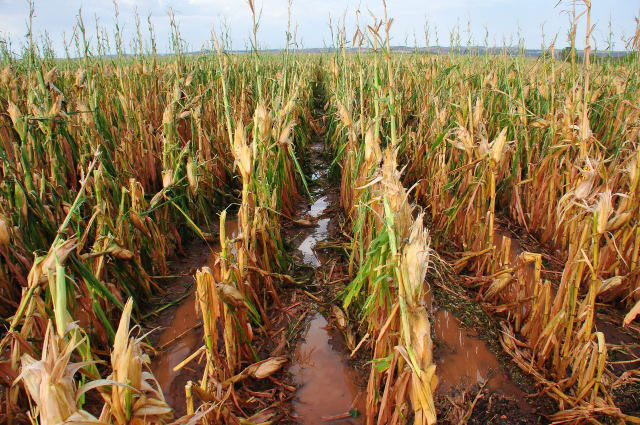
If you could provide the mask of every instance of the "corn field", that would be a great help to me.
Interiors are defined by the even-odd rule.
[[[173,26],[174,56],[147,54],[108,56],[89,43],[79,19],[78,59],[55,59],[45,47],[30,43],[21,57],[4,50],[0,75],[0,421],[10,424],[252,424],[297,423],[287,412],[297,389],[287,371],[296,341],[292,335],[277,349],[264,349],[279,337],[280,319],[308,290],[287,234],[315,222],[300,217],[300,208],[312,198],[313,179],[308,172],[313,140],[321,140],[326,149],[340,220],[329,280],[342,263],[343,285],[331,289],[331,297],[313,302],[329,310],[351,354],[365,358],[362,421],[365,425],[453,423],[440,408],[438,345],[433,331],[435,291],[464,292],[464,297],[483,309],[498,327],[500,351],[533,382],[534,396],[547,399],[553,408],[540,416],[539,423],[640,423],[639,411],[620,405],[620,392],[638,391],[640,372],[636,355],[640,333],[640,177],[640,31],[632,41],[634,53],[617,60],[590,56],[589,29],[582,58],[560,58],[552,45],[538,58],[507,54],[395,53],[390,44],[391,19],[386,16],[351,34],[338,25],[331,53],[259,52],[253,2],[249,3],[254,17],[253,50],[243,53],[228,52],[224,34],[213,35],[210,52],[192,55],[181,50],[179,27]],[[211,259],[190,275],[203,340],[182,357],[174,372],[197,362],[204,372],[184,387],[185,415],[178,418],[150,368],[156,351],[144,330],[153,297],[166,294],[173,261],[186,253],[195,239],[205,241]],[[454,423],[467,423],[480,393],[465,416]],[[590,2],[585,1],[585,18],[590,29]],[[237,224],[237,233],[227,234],[229,220]]]

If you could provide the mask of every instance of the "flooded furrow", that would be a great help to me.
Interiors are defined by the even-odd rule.
[[[490,351],[485,343],[474,333],[463,328],[459,320],[445,309],[438,309],[434,315],[434,338],[440,342],[441,348],[436,357],[436,361],[439,380],[439,391],[446,391],[455,386],[462,385],[469,386],[476,383],[486,383],[493,388],[497,388],[505,384],[506,380],[500,369],[496,356]]]
[[[432,306],[431,312],[434,324],[432,336],[437,343],[437,350],[434,357],[436,362],[439,381],[437,392],[445,393],[454,388],[468,389],[477,384],[486,385],[491,389],[506,392],[520,391],[509,379],[502,369],[496,355],[489,348],[476,332],[465,328],[458,318],[446,309]],[[431,305],[429,297],[427,303]]]
[[[445,309],[437,309],[434,314],[434,337],[439,343],[439,348],[436,356],[437,372],[439,379],[438,392],[445,393],[455,387],[459,388],[468,389],[477,384],[483,385],[492,390],[515,399],[520,407],[526,411],[532,411],[526,400],[526,394],[510,380],[500,364],[495,354],[491,352],[487,344],[480,338],[476,332],[465,329],[457,318]]]
[[[298,389],[292,404],[293,417],[303,424],[347,423],[360,424],[358,417],[364,410],[365,390],[357,385],[357,372],[348,365],[348,352],[340,332],[332,328],[318,306],[310,310],[305,332],[291,356],[291,364],[289,370]],[[187,287],[182,295],[174,294],[173,299],[183,298],[178,305],[169,309],[155,321],[160,330],[155,343],[158,352],[152,362],[152,371],[157,378],[167,402],[180,414],[185,404],[184,387],[187,381],[200,379],[202,371],[191,369],[191,364],[177,371],[176,367],[203,345],[201,324],[195,309],[196,297],[192,276],[184,276],[180,287]],[[328,162],[325,156],[325,145],[321,137],[316,137],[310,147],[310,174],[312,202],[303,206],[296,217],[312,224],[296,228],[296,235],[290,241],[295,248],[294,259],[299,263],[314,269],[322,267],[328,259],[319,245],[329,239],[333,214],[338,196],[329,188],[328,175]],[[195,270],[208,264],[206,258],[193,261],[185,275],[194,274]],[[227,236],[232,239],[237,235],[237,223],[230,220],[227,224]],[[211,248],[214,252],[220,248],[216,246]]]
[[[174,282],[172,290],[187,286],[184,295],[176,297],[182,299],[175,308],[167,310],[158,320],[159,325],[156,347],[157,353],[152,360],[151,368],[163,392],[166,402],[175,409],[178,414],[184,413],[185,405],[185,386],[188,380],[199,380],[202,374],[202,370],[195,370],[188,366],[179,370],[174,370],[177,366],[203,345],[203,333],[201,320],[196,311],[196,298],[194,280],[193,276],[196,270],[210,264],[212,260],[212,252],[217,252],[220,248],[219,244],[209,246],[202,244],[192,249],[202,252],[191,252],[193,258],[187,261],[189,269],[185,276]],[[227,237],[233,240],[238,234],[238,220],[227,220],[225,228]]]
[[[303,256],[302,261],[305,264],[314,267],[318,267],[322,264],[315,250],[317,243],[327,239],[329,234],[328,233],[329,218],[323,218],[317,220],[316,224],[311,233],[305,237],[297,248]],[[323,196],[312,204],[308,213],[308,216],[313,219],[318,219],[328,206],[327,196]]]
[[[311,320],[303,342],[298,346],[290,372],[294,375],[299,387],[293,405],[298,420],[305,425],[317,425],[324,424],[328,421],[344,421],[344,423],[358,423],[353,417],[364,411],[365,393],[355,384],[357,377],[355,371],[346,364],[347,353],[341,335],[337,332],[331,330],[327,321],[320,313],[316,313]]]
[[[488,344],[482,340],[476,331],[468,329],[450,312],[444,308],[435,308],[432,313],[434,322],[433,337],[438,343],[438,349],[435,357],[439,381],[438,392],[442,394],[450,391],[455,388],[465,390],[472,388],[476,384],[484,386],[492,391],[514,398],[522,410],[529,412],[533,410],[526,400],[526,394],[511,380],[495,354],[489,348]],[[515,265],[517,256],[524,251],[519,241],[508,236],[506,232],[496,233],[497,249],[504,250],[504,245],[509,243],[509,265]],[[528,264],[525,269],[525,273],[533,273]]]
[[[348,352],[341,334],[331,326],[321,312],[316,309],[312,313],[308,326],[297,347],[289,370],[298,388],[293,404],[294,418],[300,423],[306,425],[317,425],[331,423],[345,423],[360,424],[358,416],[364,412],[365,393],[363,389],[357,386],[357,373],[348,364]],[[318,245],[329,238],[331,221],[333,216],[329,214],[337,202],[336,195],[328,191],[328,167],[323,140],[318,137],[310,147],[312,157],[310,163],[313,168],[310,175],[312,181],[319,184],[311,192],[314,201],[299,214],[300,218],[314,222],[313,226],[301,229],[293,240],[300,262],[315,269],[322,266],[328,259],[319,251]]]
[[[181,405],[182,394],[187,380],[178,379],[181,375],[172,370],[202,345],[203,331],[195,310],[196,295],[192,288],[188,296],[178,305],[170,325],[160,331],[160,336],[157,347],[159,351],[158,355],[154,357],[152,364],[152,370],[159,383],[168,404],[175,408]]]
[[[299,387],[293,407],[299,422],[305,424],[323,424],[330,420],[341,420],[358,424],[357,413],[364,413],[365,393],[355,385],[356,374],[347,364],[347,355],[340,334],[332,332],[325,318],[319,312],[315,312],[302,342],[297,349],[293,364],[290,370]],[[439,380],[438,393],[445,394],[453,389],[468,390],[477,384],[482,385],[490,390],[515,399],[522,410],[531,411],[524,392],[512,382],[496,356],[478,334],[465,328],[455,316],[445,309],[433,309],[433,338],[439,343],[436,355],[437,373]],[[325,216],[327,210],[331,209],[334,199],[321,187],[312,193],[314,200],[300,217],[316,223],[311,228],[301,229],[296,239],[301,262],[315,268],[320,267],[323,262],[322,255],[316,247],[329,237],[331,220]],[[311,162],[316,165],[311,175],[323,185],[327,172],[324,166],[323,145],[317,141],[311,148],[313,157]],[[515,241],[511,246],[513,262],[521,249]]]

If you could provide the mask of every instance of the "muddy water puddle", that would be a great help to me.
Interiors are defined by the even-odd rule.
[[[319,313],[315,313],[311,320],[307,334],[296,350],[293,364],[290,369],[298,386],[296,396],[293,405],[297,420],[304,425],[317,425],[331,423],[350,423],[357,424],[361,423],[360,419],[353,417],[364,412],[365,393],[356,384],[356,372],[349,367],[346,362],[347,356],[343,342],[339,334],[329,329],[326,319]]]
[[[360,424],[359,415],[363,413],[366,396],[364,390],[357,386],[357,372],[348,365],[348,351],[339,332],[331,329],[322,314],[314,312],[307,330],[297,348],[289,371],[293,376],[298,389],[293,404],[294,418],[303,425],[349,424]],[[326,214],[336,200],[329,192],[325,179],[328,173],[328,164],[323,156],[325,148],[323,142],[317,141],[311,145],[312,163],[311,179],[320,185],[312,191],[314,199],[300,214],[314,223],[313,226],[300,229],[297,238],[301,241],[297,246],[301,262],[315,268],[320,267],[326,258],[316,251],[317,245],[330,237],[331,215]]]
[[[195,312],[195,293],[191,292],[176,309],[171,325],[162,331],[158,343],[159,355],[155,357],[152,366],[152,370],[158,381],[165,396],[167,403],[172,406],[178,406],[179,398],[175,395],[184,393],[184,384],[181,386],[176,373],[172,369],[179,364],[202,345],[202,339],[203,335],[200,321]]]
[[[323,153],[325,149],[325,147],[323,143],[316,142],[316,143],[311,144],[311,150],[316,153]]]
[[[327,196],[322,196],[314,202],[310,207],[310,209],[308,213],[310,217],[316,218],[323,214],[329,205],[329,201]]]
[[[506,379],[501,373],[499,364],[496,357],[479,337],[463,328],[458,319],[446,310],[440,309],[434,313],[434,336],[442,344],[442,350],[436,357],[439,382],[439,390],[445,391],[460,384],[467,385],[487,382],[490,387],[495,388],[506,383]]]
[[[326,177],[328,173],[328,170],[326,169],[321,169],[323,170],[318,170],[313,172],[311,175],[311,180],[314,181],[321,178]]]
[[[454,387],[459,388],[470,388],[476,384],[484,385],[489,389],[514,398],[522,409],[526,411],[532,411],[525,398],[526,394],[510,380],[501,367],[495,354],[490,351],[486,343],[480,339],[477,334],[464,328],[458,319],[445,309],[440,309],[434,312],[434,338],[440,343],[438,351],[435,356],[437,368],[436,373],[439,379],[438,392],[446,393]]]
[[[189,275],[180,284],[192,284],[186,296],[171,313],[159,332],[159,337],[156,347],[158,353],[153,359],[151,367],[153,372],[159,383],[168,404],[177,410],[184,409],[184,386],[189,379],[199,379],[202,375],[195,372],[190,368],[191,364],[178,371],[173,369],[203,345],[203,334],[200,317],[196,313],[195,307],[196,297],[193,276]],[[225,230],[227,239],[232,239],[238,236],[239,231],[237,220],[231,219],[226,221]],[[212,257],[205,255],[201,261],[193,265],[198,269],[210,263]],[[216,252],[221,248],[217,244],[211,247],[211,251]],[[209,247],[204,247],[209,253]]]
[[[327,239],[329,235],[328,228],[330,220],[329,218],[324,218],[317,220],[314,227],[305,230],[306,237],[302,241],[297,248],[301,253],[303,257],[302,259],[303,263],[313,267],[317,267],[321,265],[320,259],[315,251],[315,248],[318,243]],[[329,205],[329,200],[327,196],[322,196],[311,204],[308,214],[310,217],[316,219],[322,215]]]
[[[484,385],[489,389],[515,398],[521,408],[527,411],[532,410],[525,399],[526,394],[510,380],[494,354],[476,332],[465,328],[455,316],[445,309],[438,309],[433,312],[434,322],[433,336],[439,342],[438,351],[435,356],[439,381],[438,391],[444,393],[454,388],[469,388],[476,384]],[[495,232],[494,239],[498,250],[508,250],[506,265],[515,266],[518,257],[524,250],[519,240],[511,237],[505,232]],[[523,272],[528,275],[533,273],[533,264],[525,264]]]
[[[331,204],[331,199],[325,192],[327,187],[321,187],[312,192],[316,198],[308,208],[306,214],[308,218],[316,220],[314,226],[307,228],[301,230],[302,240],[296,248],[302,255],[302,262],[307,265],[314,267],[319,267],[322,263],[321,259],[315,251],[316,245],[320,242],[328,239],[330,218],[321,218]],[[314,161],[315,165],[312,176],[321,174],[326,176],[327,170],[327,165],[321,158],[325,146],[321,143],[313,143],[311,147],[316,160]]]

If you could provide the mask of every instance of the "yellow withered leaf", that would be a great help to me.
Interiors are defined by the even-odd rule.
[[[11,119],[14,126],[17,126],[20,121],[22,114],[20,110],[17,105],[10,101],[8,101],[8,104],[7,111]]]
[[[640,300],[638,300],[631,310],[626,314],[623,322],[623,326],[628,326],[640,313]]]
[[[345,127],[351,127],[353,126],[353,122],[350,114],[345,107],[340,101],[337,101],[338,114],[342,122]]]

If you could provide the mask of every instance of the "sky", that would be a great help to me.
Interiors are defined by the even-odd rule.
[[[561,48],[567,46],[570,2],[566,0],[556,7],[558,0],[387,0],[389,17],[394,19],[391,31],[392,45],[425,46],[425,23],[429,22],[430,45],[449,46],[451,30],[458,27],[462,45],[484,45],[487,39],[489,46],[517,45],[518,39],[523,39],[527,48],[540,48],[544,38],[546,46],[556,37],[556,47]],[[159,53],[170,52],[170,30],[168,12],[172,9],[180,29],[181,36],[191,52],[210,45],[212,28],[226,27],[233,49],[246,49],[251,35],[251,15],[246,0],[118,0],[119,22],[124,34],[125,48],[129,50],[135,31],[134,15],[137,10],[141,18],[145,38],[148,46],[147,19],[149,15],[154,27]],[[291,25],[299,47],[325,47],[331,45],[330,18],[333,23],[344,22],[350,41],[355,30],[357,9],[361,25],[372,23],[371,13],[378,17],[383,17],[382,0],[292,0],[291,13]],[[33,26],[35,37],[41,37],[46,29],[58,56],[64,56],[64,40],[71,40],[80,8],[90,42],[96,41],[96,23],[113,38],[114,27],[114,6],[112,0],[33,0],[35,7]],[[635,17],[640,16],[640,0],[592,0],[593,48],[606,50],[611,29],[615,50],[625,50],[623,38],[630,38],[635,31]],[[258,39],[261,48],[280,48],[284,46],[288,19],[288,0],[255,0],[260,16]],[[16,51],[25,43],[29,10],[27,0],[0,0],[0,39],[10,39],[12,48]],[[584,46],[584,29],[586,22],[584,17],[579,25],[577,47]]]

